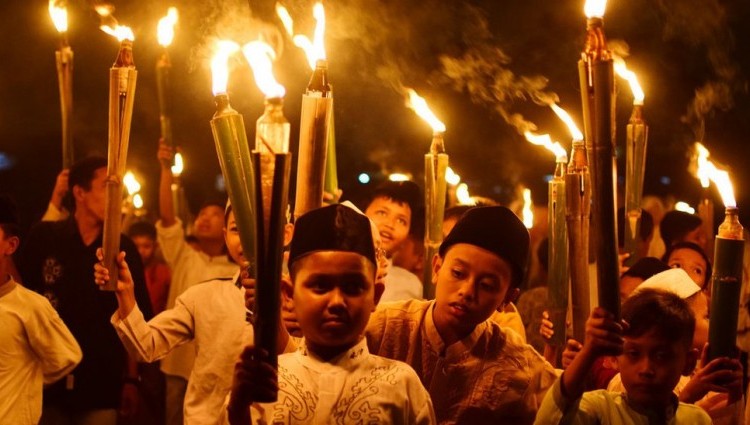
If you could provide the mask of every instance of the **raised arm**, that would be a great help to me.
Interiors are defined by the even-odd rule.
[[[174,149],[161,140],[160,141],[157,155],[160,165],[159,205],[159,209],[162,226],[169,227],[173,225],[176,221],[176,216],[175,214],[171,188],[174,180],[171,170],[171,166],[174,155]]]

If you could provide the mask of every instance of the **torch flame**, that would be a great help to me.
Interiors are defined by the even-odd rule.
[[[133,195],[140,191],[141,187],[140,183],[137,180],[132,172],[133,171],[127,171],[123,178],[123,183],[125,186],[129,195]]]
[[[573,139],[573,141],[583,141],[583,135],[569,114],[555,103],[551,103],[550,106],[557,116],[566,124]]]
[[[614,70],[620,77],[628,81],[634,98],[633,103],[635,105],[643,105],[645,96],[643,91],[634,72],[628,69],[624,60],[624,59],[616,55],[613,56],[614,62]]]
[[[254,41],[244,45],[242,49],[245,56],[253,71],[256,83],[259,88],[267,98],[282,98],[285,94],[285,88],[277,82],[273,74],[273,61],[276,57],[276,54],[272,47],[266,43],[261,41]]]
[[[708,180],[713,181],[719,192],[725,207],[737,207],[733,186],[727,171],[718,169],[712,161],[708,160],[710,153],[701,143],[696,142],[696,149],[698,156],[698,168],[697,175],[701,182],[701,184],[704,188],[708,187]]]
[[[471,196],[468,189],[468,185],[466,183],[462,183],[457,186],[456,191],[456,197],[459,205],[476,205],[476,202]]]
[[[557,162],[567,162],[567,153],[566,151],[559,142],[553,142],[548,134],[538,135],[533,133],[527,130],[524,134],[527,140],[533,144],[543,146],[554,154]]]
[[[293,20],[286,7],[277,2],[275,7],[277,15],[281,21],[283,25],[290,37],[294,37],[293,24]]]
[[[171,172],[173,176],[178,177],[181,175],[184,169],[184,163],[182,155],[180,153],[176,153],[174,157],[174,165],[171,166]]]
[[[584,13],[587,18],[603,18],[605,12],[607,0],[586,0],[584,7]]]
[[[60,0],[49,0],[49,12],[53,22],[58,32],[62,33],[67,32],[68,28],[67,14],[67,10],[65,6],[65,2]]]
[[[522,212],[522,221],[524,225],[527,229],[531,229],[533,227],[534,221],[532,198],[531,197],[531,190],[526,187],[523,191],[523,200],[524,202]]]
[[[407,89],[409,96],[409,101],[407,102],[407,106],[412,109],[424,120],[430,125],[435,133],[444,133],[446,129],[445,125],[439,120],[429,108],[425,100],[421,97],[412,89]]]
[[[316,26],[313,35],[312,42],[307,36],[299,34],[295,35],[293,27],[293,21],[287,9],[279,3],[276,4],[276,11],[278,16],[295,45],[300,48],[305,52],[310,68],[314,70],[318,60],[326,60],[326,54],[324,40],[326,20],[324,8],[322,2],[316,2],[313,8],[313,16],[316,21]]]
[[[228,60],[230,56],[240,50],[240,46],[235,42],[228,40],[219,40],[217,43],[217,50],[211,61],[211,65],[213,88],[213,92],[215,96],[226,93],[229,73],[228,66]]]
[[[166,16],[160,19],[157,26],[157,36],[159,44],[164,47],[168,47],[172,43],[174,36],[174,27],[178,20],[178,10],[174,7],[170,7]]]
[[[134,34],[131,28],[119,25],[117,21],[112,14],[114,10],[113,6],[105,4],[94,7],[96,11],[100,16],[101,20],[100,29],[106,33],[115,37],[121,42],[124,40],[134,41]]]
[[[144,202],[140,194],[135,194],[133,198],[133,205],[136,209],[140,209],[143,208]]]
[[[685,212],[691,214],[695,214],[695,209],[685,202],[681,201],[677,201],[675,205],[675,210]]]
[[[408,181],[410,180],[410,176],[406,174],[402,173],[391,173],[388,177],[390,181],[397,182],[401,182]]]
[[[446,169],[445,178],[447,183],[453,186],[455,186],[459,184],[461,180],[460,176],[453,171],[451,167],[447,167]]]

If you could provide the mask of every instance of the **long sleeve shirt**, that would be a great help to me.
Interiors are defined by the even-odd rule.
[[[253,327],[245,321],[245,308],[243,291],[235,285],[236,277],[227,279],[219,279],[193,286],[176,299],[175,306],[159,314],[147,323],[136,306],[126,318],[120,318],[117,312],[112,316],[111,322],[129,353],[142,361],[151,362],[161,359],[177,347],[194,340],[196,361],[189,378],[185,400],[184,411],[185,424],[215,424],[221,416],[225,397],[229,394],[234,366],[244,346],[253,342]]]
[[[46,298],[19,285],[15,281],[11,280],[0,287],[0,424],[15,425],[37,424],[41,416],[43,384],[50,384],[64,377],[81,361],[82,355],[80,347],[57,313]]]
[[[434,325],[433,314],[434,301],[410,301],[381,304],[371,316],[366,332],[370,351],[378,355],[406,362],[414,369],[431,396],[439,423],[448,424],[460,423],[469,424],[499,423],[531,424],[547,390],[554,382],[557,376],[552,366],[541,357],[531,346],[524,344],[518,334],[506,331],[491,319],[477,325],[472,333],[462,340],[446,346]]]

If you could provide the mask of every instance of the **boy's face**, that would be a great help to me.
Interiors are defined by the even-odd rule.
[[[389,258],[395,253],[408,236],[411,222],[411,210],[408,204],[398,202],[386,197],[377,197],[370,203],[365,211],[365,215],[374,221],[379,231],[383,243],[383,247],[386,251]]]
[[[683,374],[689,374],[694,362],[695,353],[685,343],[680,341],[676,342],[666,341],[664,337],[652,330],[638,337],[624,336],[624,352],[617,358],[623,384],[627,392],[628,398],[640,406],[657,409],[662,409],[670,404],[673,396],[673,389]]]
[[[701,255],[693,249],[685,248],[681,248],[673,251],[667,261],[669,267],[676,268],[682,268],[693,280],[699,287],[703,288],[705,285],[707,266],[705,261]]]
[[[137,249],[142,260],[145,265],[152,260],[157,244],[155,240],[148,236],[144,235],[138,235],[131,238]]]
[[[693,348],[701,350],[708,341],[709,315],[708,308],[708,299],[706,295],[702,290],[693,296],[687,299],[689,305],[694,315],[695,321],[695,328],[693,340]]]
[[[235,219],[233,209],[229,214],[227,218],[226,228],[224,228],[224,236],[227,249],[229,255],[236,263],[241,265],[247,262],[246,258],[244,257],[243,250],[241,245],[239,233]]]
[[[513,270],[508,262],[491,252],[471,244],[460,243],[450,247],[442,259],[437,255],[433,261],[433,281],[436,285],[436,303],[433,314],[434,320],[444,338],[447,332],[459,339],[467,335],[480,323],[486,320],[506,301],[508,294],[515,292],[510,290]]]
[[[216,205],[208,205],[201,209],[195,220],[194,229],[196,237],[200,239],[216,239],[221,237],[222,229],[224,226],[224,210],[220,207]]]
[[[379,299],[383,289],[383,285],[375,285],[375,267],[363,256],[352,252],[330,251],[318,251],[310,254],[300,259],[294,266],[293,299],[298,322],[309,347],[319,347],[327,350],[338,349],[345,350],[358,342]]]
[[[103,222],[105,215],[106,185],[107,173],[106,166],[96,170],[90,185],[90,190],[86,190],[80,186],[74,186],[74,195],[76,202],[76,208],[91,214],[99,220]]]

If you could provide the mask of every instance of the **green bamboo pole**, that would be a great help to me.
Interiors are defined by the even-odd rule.
[[[432,270],[432,259],[438,251],[443,238],[442,233],[442,226],[445,208],[447,185],[445,175],[450,157],[445,153],[443,133],[435,132],[433,138],[429,152],[425,156],[425,205],[426,223],[424,264],[423,295],[425,299],[433,299],[435,295],[435,286],[432,281],[433,277]]]
[[[548,186],[548,218],[549,234],[548,279],[549,301],[548,311],[555,330],[550,343],[558,349],[564,345],[566,340],[566,322],[568,306],[569,284],[568,245],[568,238],[566,220],[566,193],[565,182],[567,158],[561,157],[557,163],[554,175]]]

